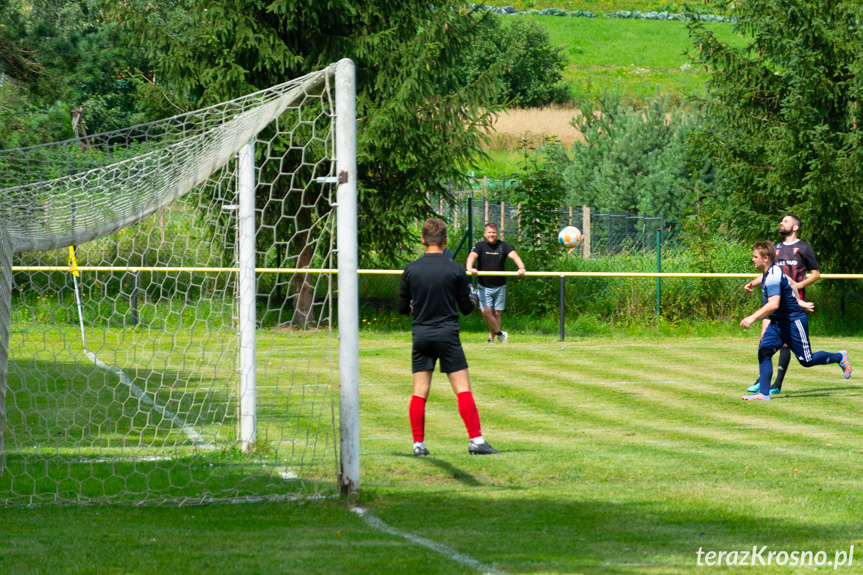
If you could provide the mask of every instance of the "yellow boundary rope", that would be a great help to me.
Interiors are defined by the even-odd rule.
[[[751,278],[758,274],[757,270],[749,273],[716,273],[654,272],[545,272],[537,271],[524,273],[526,277],[618,277],[641,278]],[[228,267],[214,268],[192,267],[131,267],[109,266],[78,266],[77,272],[116,272],[209,273],[238,273],[238,268]],[[256,268],[254,272],[264,274],[338,274],[337,269],[279,268]],[[12,272],[42,272],[57,271],[68,272],[72,271],[69,266],[12,266]],[[388,270],[358,269],[358,275],[400,275],[403,270]],[[821,279],[863,279],[863,274],[821,274]],[[501,276],[518,277],[518,272],[478,272],[480,276]]]

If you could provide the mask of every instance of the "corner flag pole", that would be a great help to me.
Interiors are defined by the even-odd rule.
[[[73,277],[74,287],[78,313],[82,342],[85,353],[87,350],[87,346],[86,341],[81,299],[78,278],[81,275],[78,269],[77,262],[73,246],[69,246],[69,270]]]

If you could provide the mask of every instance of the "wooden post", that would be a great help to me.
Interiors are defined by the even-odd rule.
[[[517,219],[518,239],[520,242],[521,238],[522,229],[521,220],[521,210],[522,204],[519,202],[517,205]]]
[[[482,182],[482,189],[484,205],[484,219],[483,224],[488,223],[489,221],[489,204],[487,195],[488,187],[488,177],[484,175]]]
[[[583,212],[582,225],[583,242],[582,244],[583,258],[588,260],[591,256],[591,221],[590,208],[587,206],[583,206],[582,211]]]
[[[573,224],[573,208],[571,205],[569,208],[569,225],[572,226]]]
[[[457,230],[459,229],[459,203],[458,196],[455,197],[454,208],[454,229]]]

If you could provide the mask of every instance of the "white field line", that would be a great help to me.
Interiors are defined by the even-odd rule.
[[[128,387],[131,391],[142,403],[152,406],[152,409],[181,429],[193,442],[197,446],[206,449],[215,449],[215,446],[206,440],[196,431],[177,415],[154,402],[146,393],[143,389],[133,383],[123,371],[108,365],[97,358],[93,352],[85,351],[85,355],[97,366],[118,376],[121,382]]]
[[[363,521],[367,525],[377,530],[390,535],[401,537],[438,553],[452,560],[462,564],[476,569],[484,575],[498,573],[493,567],[486,565],[471,557],[446,546],[413,534],[399,530],[389,525],[378,518],[370,514],[367,509],[360,507],[351,507],[351,511],[358,515]]]

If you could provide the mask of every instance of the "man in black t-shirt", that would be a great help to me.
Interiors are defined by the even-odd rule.
[[[474,309],[477,300],[471,294],[469,280],[464,269],[457,263],[445,257],[443,253],[447,238],[445,222],[438,219],[428,219],[422,226],[421,241],[425,249],[425,255],[406,266],[399,285],[398,310],[405,315],[412,314],[412,353],[413,393],[409,407],[409,414],[413,435],[413,454],[417,456],[430,455],[424,443],[425,406],[429,393],[435,363],[440,359],[440,371],[446,374],[457,397],[458,409],[467,429],[469,437],[468,451],[472,455],[498,454],[482,436],[479,416],[471,390],[467,362],[460,342],[458,316],[459,312],[466,315]]]
[[[504,271],[507,258],[512,259],[518,267],[518,277],[524,277],[526,271],[522,260],[512,247],[507,243],[497,239],[498,229],[495,223],[486,223],[484,230],[484,240],[477,243],[473,248],[468,256],[466,264],[467,269],[472,275],[477,275],[478,271]],[[480,306],[485,321],[489,328],[489,334],[488,343],[494,343],[496,336],[502,344],[508,341],[508,333],[501,330],[501,313],[505,309],[506,295],[506,276],[489,276],[483,275],[478,278],[478,290]]]
[[[789,278],[791,287],[797,290],[799,300],[805,301],[805,288],[820,279],[820,270],[814,250],[809,244],[799,239],[798,235],[802,226],[801,220],[795,215],[790,213],[783,217],[779,226],[779,233],[783,238],[783,242],[775,246],[775,262]],[[770,388],[770,395],[776,395],[781,393],[784,377],[790,362],[790,349],[784,345],[780,350],[776,378]],[[743,287],[749,294],[754,288],[761,285],[762,274],[752,280]],[[762,336],[769,325],[770,321],[766,318],[762,323]],[[758,381],[747,390],[756,393],[758,386]]]

